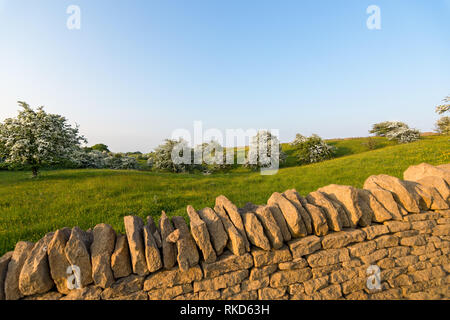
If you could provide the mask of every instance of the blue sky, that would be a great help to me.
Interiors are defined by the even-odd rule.
[[[49,112],[65,115],[73,123],[77,122],[90,144],[105,143],[114,151],[149,151],[179,128],[192,130],[193,121],[201,120],[205,129],[263,128],[280,130],[280,137],[283,142],[291,141],[297,132],[306,135],[316,133],[325,138],[367,136],[372,123],[387,120],[399,120],[424,131],[432,131],[437,117],[433,109],[450,91],[450,0],[417,1],[413,0],[370,1],[360,0],[275,1],[261,0],[148,0],[144,1],[70,0],[0,0],[0,121],[7,117],[15,116],[18,109],[16,100],[25,100],[33,106],[44,105]],[[366,8],[373,4],[381,8],[381,30],[368,30]],[[67,30],[68,5],[78,5],[81,10],[81,30]]]

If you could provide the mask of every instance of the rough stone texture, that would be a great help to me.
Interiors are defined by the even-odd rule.
[[[8,269],[7,274],[5,280],[5,296],[6,300],[18,300],[23,296],[19,289],[19,276],[26,259],[33,248],[35,243],[21,241],[16,244],[12,257],[8,265]]]
[[[350,223],[350,227],[354,228],[359,225],[363,226],[367,226],[371,224],[372,218],[371,212],[362,210],[360,202],[360,198],[359,193],[357,189],[350,186],[332,184],[325,187],[318,189],[318,191],[328,195],[327,196],[340,203],[347,209],[346,212]]]
[[[47,250],[48,246],[54,235],[54,233],[50,233],[46,235],[36,243],[26,259],[19,276],[19,289],[24,296],[46,293],[55,285],[51,277],[49,268]]]
[[[153,219],[153,217],[151,216],[147,216],[147,225],[155,241],[158,248],[161,249],[162,247],[162,239],[160,230]]]
[[[116,282],[110,287],[104,290],[101,294],[101,298],[104,300],[117,300],[121,297],[127,296],[134,293],[141,291],[143,287],[144,280],[143,276],[134,275],[130,275],[130,276],[122,278]]]
[[[73,227],[70,237],[66,245],[65,250],[66,257],[71,265],[79,267],[80,271],[80,278],[81,286],[84,287],[92,283],[93,282],[92,275],[92,268],[90,254],[89,250],[90,242],[89,238],[84,231],[77,227]]]
[[[392,216],[392,220],[402,220],[402,216],[407,214],[407,212],[400,204],[395,201],[394,196],[392,192],[381,188],[371,186],[373,187],[362,189],[364,190],[368,190],[375,198]]]
[[[322,210],[319,207],[309,203],[308,204],[305,198],[302,202],[303,206],[308,213],[310,214],[314,231],[314,234],[318,236],[323,236],[327,234],[329,229],[326,217]]]
[[[103,288],[107,288],[113,284],[115,280],[111,265],[111,258],[115,245],[116,233],[110,225],[106,224],[99,224],[93,228],[93,241],[91,247],[92,276],[95,284]]]
[[[305,225],[307,236],[292,236],[285,218],[278,206],[259,206],[249,203],[237,211],[243,221],[244,230],[251,244],[251,251],[247,254],[242,236],[223,207],[216,206],[217,213],[208,209],[211,228],[194,209],[191,213],[191,232],[183,217],[173,217],[174,229],[164,239],[168,244],[176,244],[178,266],[163,270],[163,262],[159,250],[162,246],[163,239],[156,240],[162,234],[151,218],[146,226],[132,217],[127,234],[139,234],[148,276],[133,273],[130,262],[132,254],[126,236],[118,235],[107,225],[99,225],[85,232],[76,227],[72,229],[65,228],[46,236],[35,244],[19,243],[14,251],[0,257],[0,297],[31,300],[122,300],[175,299],[179,300],[220,299],[401,299],[449,299],[450,259],[450,209],[434,209],[445,207],[441,193],[436,187],[407,181],[397,181],[415,200],[422,212],[408,212],[396,202],[391,192],[383,189],[358,190],[356,199],[352,188],[329,186],[316,193],[326,201],[324,207],[333,208],[337,218],[348,217],[341,221],[342,230],[329,233],[327,228],[320,229],[312,211],[322,215],[322,226],[329,227],[321,208],[309,202],[291,189],[282,194],[284,204],[290,209],[294,208],[302,220],[306,220],[301,212],[311,218],[310,229]],[[85,285],[80,289],[68,290],[74,261],[81,267],[82,275],[92,275],[96,284]],[[234,251],[224,250],[215,261],[199,263],[199,247],[204,254],[206,233],[210,238],[209,252],[223,251],[225,244]],[[381,288],[374,290],[367,287],[373,271],[373,264],[380,268]],[[223,248],[214,246],[211,231],[222,229],[222,235],[216,238]],[[370,213],[373,224],[363,227],[360,222],[366,211]],[[355,211],[358,204],[362,214],[355,228],[346,228],[346,223],[356,224]],[[290,240],[286,241],[278,221],[283,221]],[[336,189],[345,189],[346,195],[342,195]],[[352,204],[348,199],[358,202]]]
[[[306,198],[308,202],[314,205],[319,207],[325,214],[328,226],[329,229],[335,231],[341,231],[345,226],[349,226],[349,224],[347,216],[336,208],[335,204],[322,193],[317,191],[309,193]]]
[[[47,252],[50,271],[51,276],[55,284],[58,291],[63,294],[68,294],[70,290],[67,285],[67,276],[68,278],[67,270],[71,265],[66,257],[65,250],[66,245],[71,233],[71,230],[67,228],[68,229],[61,229],[56,231],[50,243],[49,243]]]
[[[115,278],[117,279],[128,276],[132,273],[132,269],[130,259],[129,247],[127,237],[124,235],[117,235],[116,240],[114,252],[112,253],[111,260],[111,267]]]
[[[266,251],[259,249],[253,249],[251,252],[254,259],[254,263],[255,267],[260,267],[276,263],[284,262],[292,260],[292,256],[287,246],[285,246],[277,250]]]
[[[282,247],[284,238],[280,228],[277,223],[274,217],[272,212],[268,206],[258,206],[254,211],[257,217],[259,218],[267,236],[270,241],[271,246],[275,249],[278,249]]]
[[[422,185],[435,188],[440,194],[444,200],[449,201],[450,201],[450,190],[449,186],[445,180],[439,177],[435,176],[428,176],[419,179],[413,180],[411,181],[415,181]]]
[[[322,245],[321,244],[321,239],[318,237],[313,235],[307,237],[296,239],[293,240],[288,243],[290,251],[291,251],[294,259],[300,258],[304,256],[312,253],[316,251],[321,249]]]
[[[295,189],[291,189],[284,192],[282,195],[294,204],[298,212],[299,212],[304,223],[308,234],[312,234],[313,232],[313,228],[312,219],[308,211],[304,208],[303,209],[303,205],[301,201],[301,197]]]
[[[242,212],[242,217],[247,236],[250,243],[264,250],[270,250],[271,246],[268,239],[265,234],[262,225],[254,213],[250,212]]]
[[[149,291],[155,289],[165,288],[163,287],[169,288],[178,285],[188,284],[194,281],[198,281],[203,278],[203,274],[202,270],[200,266],[196,266],[186,271],[182,271],[175,267],[170,270],[161,270],[155,273],[150,274],[144,281],[144,290]]]
[[[224,208],[216,205],[214,208],[214,210],[222,221],[224,228],[228,235],[228,239],[227,246],[235,255],[241,255],[245,253],[246,249],[244,239],[241,234],[236,228],[229,218]]]
[[[367,235],[361,230],[356,229],[354,230],[347,230],[339,232],[332,233],[327,235],[323,237],[322,242],[322,246],[324,249],[341,248],[346,246],[351,243],[364,241]]]
[[[147,224],[143,229],[145,249],[145,255],[147,266],[149,272],[155,272],[163,267],[163,263],[160,252],[158,248],[157,243],[153,236],[149,226]]]
[[[177,259],[177,249],[175,244],[167,241],[167,238],[174,230],[172,223],[163,210],[159,223],[162,241],[162,252],[164,268],[169,269],[175,266]]]
[[[5,300],[5,281],[9,263],[14,252],[10,251],[5,254],[1,257],[0,258],[0,300]]]
[[[171,219],[176,229],[179,230],[179,236],[176,242],[178,254],[177,259],[180,270],[185,271],[196,265],[199,261],[199,254],[195,242],[190,233],[187,225],[184,218],[176,216]]]
[[[283,214],[278,206],[267,206],[267,207],[271,212],[282,234],[284,241],[290,241],[292,237],[288,226]]]
[[[369,190],[363,189],[358,189],[358,192],[361,204],[363,203],[367,206],[364,210],[366,211],[371,210],[372,221],[375,222],[381,223],[385,221],[393,219],[394,215],[385,208]],[[397,218],[400,219],[402,215],[397,215]]]
[[[69,294],[61,298],[60,300],[100,300],[101,298],[102,289],[100,287],[94,286],[90,286],[84,288],[71,290]]]
[[[227,272],[240,270],[243,269],[248,269],[253,266],[253,259],[251,254],[247,253],[241,256],[237,256],[228,251],[227,251],[216,261],[212,263],[202,263],[202,268],[204,272],[204,278],[210,278],[215,277]]]
[[[224,209],[230,219],[242,237],[244,244],[245,250],[248,251],[250,250],[250,244],[247,238],[247,237],[243,223],[242,219],[238,211],[238,208],[228,199],[224,196],[222,195],[216,198],[216,200],[215,205]]]
[[[400,203],[408,212],[415,213],[419,213],[420,211],[419,204],[417,200],[417,194],[411,194],[405,186],[400,179],[390,176],[382,174],[383,175],[377,175],[371,176],[365,181],[364,186],[365,189],[374,189],[379,188],[391,191],[394,196],[394,199]]]
[[[215,261],[217,257],[216,252],[215,252],[211,243],[210,236],[206,223],[201,219],[199,215],[196,211],[192,206],[188,205],[187,207],[187,211],[190,221],[190,226],[192,235],[197,245],[200,249],[203,255],[204,261],[210,263]]]
[[[207,207],[197,212],[201,218],[206,224],[210,235],[211,241],[213,245],[217,255],[221,255],[227,244],[228,240],[228,235],[219,216],[215,213],[213,209]]]
[[[267,204],[270,206],[278,206],[280,209],[287,223],[287,225],[291,234],[294,238],[307,235],[307,230],[299,212],[295,206],[289,200],[284,197],[279,193],[275,192],[271,196],[268,200]]]
[[[431,176],[435,176],[440,178],[446,181],[446,183],[450,185],[450,171],[445,169],[442,167],[437,167],[426,163],[422,163],[422,164],[410,166],[404,173],[403,176],[405,180],[416,181],[422,178]]]
[[[145,254],[145,248],[143,234],[143,230],[144,224],[141,218],[134,216],[124,216],[124,224],[125,228],[130,252],[131,262],[133,272],[139,275],[143,276],[148,274],[149,272],[147,265]]]

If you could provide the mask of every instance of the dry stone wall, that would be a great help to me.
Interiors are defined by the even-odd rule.
[[[450,299],[450,165],[435,166],[422,164],[406,169],[403,180],[385,175],[370,176],[361,190],[350,186],[328,185],[303,197],[293,190],[273,194],[265,205],[248,204],[239,209],[225,196],[218,196],[214,207],[197,210],[188,205],[189,224],[181,217],[168,217],[164,212],[157,224],[150,216],[145,223],[140,217],[124,216],[126,235],[118,234],[108,224],[100,224],[85,232],[78,227],[61,229],[46,235],[36,243],[18,242],[13,252],[9,252],[0,258],[0,299],[57,300],[110,300],[187,299],[191,300],[228,299],[250,300],[297,299]]]

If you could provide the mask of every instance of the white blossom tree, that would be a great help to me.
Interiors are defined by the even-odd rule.
[[[445,104],[440,105],[436,107],[436,111],[438,114],[442,114],[448,111],[450,111],[450,96],[447,96],[447,97],[443,99],[443,101]]]
[[[81,143],[86,142],[85,138],[79,135],[78,126],[73,127],[68,123],[65,117],[55,114],[46,113],[41,106],[35,111],[25,102],[19,101],[18,104],[22,108],[16,118],[9,118],[0,123],[0,158],[4,158],[6,163],[20,165],[25,165],[30,166],[34,177],[37,177],[39,170],[43,165],[55,163],[65,159],[70,159],[71,155],[79,149]]]

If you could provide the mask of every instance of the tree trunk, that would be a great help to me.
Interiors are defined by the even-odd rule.
[[[36,178],[38,176],[39,168],[36,166],[32,166],[32,170],[33,178]]]

